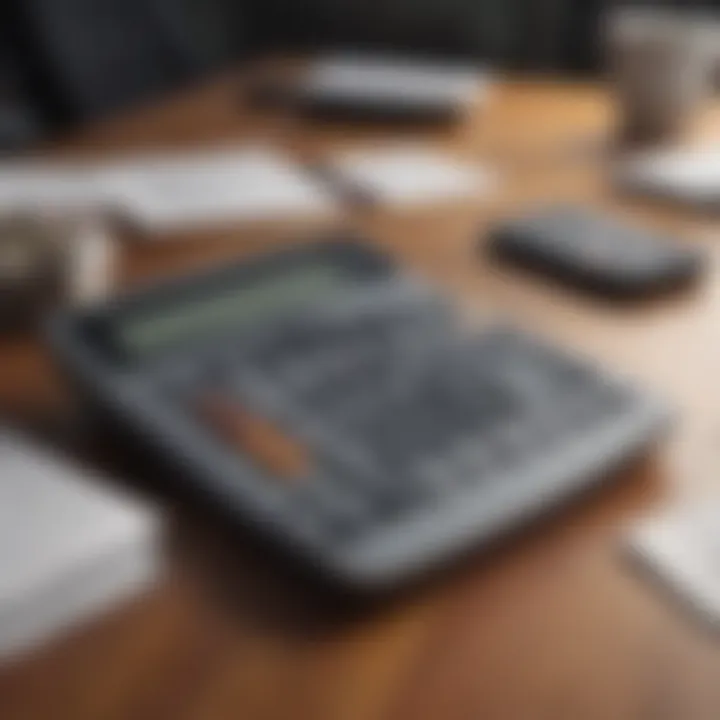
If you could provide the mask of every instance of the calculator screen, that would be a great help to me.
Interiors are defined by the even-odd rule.
[[[195,293],[192,297],[179,298],[172,302],[166,302],[159,307],[136,311],[119,321],[115,329],[115,343],[127,354],[139,359],[217,332],[269,322],[305,305],[324,301],[348,289],[348,277],[341,267],[320,263],[314,265],[302,266],[248,283]]]

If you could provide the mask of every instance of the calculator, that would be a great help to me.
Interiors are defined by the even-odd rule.
[[[175,467],[178,478],[241,523],[347,588],[368,592],[393,587],[492,541],[609,476],[610,471],[647,448],[669,416],[662,402],[570,353],[506,325],[468,327],[442,294],[363,240],[340,238],[299,246],[137,292],[96,309],[63,313],[51,323],[51,341],[58,358],[85,395],[141,443]]]

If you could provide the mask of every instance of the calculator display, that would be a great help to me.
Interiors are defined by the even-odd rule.
[[[238,286],[228,287],[163,304],[162,307],[136,312],[120,321],[115,333],[116,341],[123,351],[137,358],[149,356],[168,348],[189,342],[215,332],[269,322],[305,305],[328,300],[348,288],[348,276],[342,269],[328,264],[319,264],[298,268]]]

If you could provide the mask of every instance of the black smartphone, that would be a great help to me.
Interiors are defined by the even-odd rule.
[[[580,290],[614,299],[636,299],[666,292],[692,284],[700,276],[705,263],[703,254],[695,248],[683,247],[678,241],[582,207],[554,206],[499,225],[491,231],[489,250],[494,258],[529,271],[552,278]]]

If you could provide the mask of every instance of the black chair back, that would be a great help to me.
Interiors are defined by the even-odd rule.
[[[27,44],[34,48],[43,74],[44,83],[56,102],[58,115],[69,121],[84,120],[108,114],[174,89],[202,71],[203,58],[192,42],[192,34],[180,12],[180,6],[172,0],[17,0],[22,6],[18,13]]]

